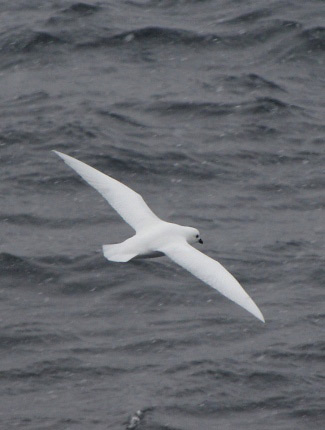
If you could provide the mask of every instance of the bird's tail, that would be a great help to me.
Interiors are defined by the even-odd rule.
[[[119,262],[127,262],[131,260],[133,258],[137,256],[137,255],[138,254],[134,253],[125,252],[123,245],[123,243],[118,243],[120,244],[103,245],[103,253],[105,257],[106,258],[110,261]]]

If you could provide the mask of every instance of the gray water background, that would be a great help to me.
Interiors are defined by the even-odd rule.
[[[140,409],[137,429],[164,430],[261,430],[321,429],[324,422],[324,130],[325,99],[324,94],[325,6],[323,1],[160,0],[140,1],[3,0],[0,5],[0,155],[1,159],[0,330],[0,421],[2,429],[115,430],[136,426],[131,417]],[[220,261],[236,276],[261,309],[266,319],[265,325],[166,259],[120,264],[109,263],[101,254],[101,245],[125,240],[132,232],[104,200],[51,152],[52,148],[68,153],[107,173],[140,192],[153,210],[164,219],[199,228],[204,242],[203,252]]]

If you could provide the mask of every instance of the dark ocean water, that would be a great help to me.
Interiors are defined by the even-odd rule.
[[[258,430],[321,429],[325,419],[324,257],[325,7],[324,1],[156,0],[140,1],[1,0],[0,63],[1,244],[0,417],[1,429],[48,430],[95,430],[136,428],[140,430]],[[204,251],[224,264],[239,280],[267,318],[265,325],[166,259],[116,264],[104,260],[100,245],[124,240],[132,232],[107,203],[49,150],[53,149],[68,153],[109,174],[140,192],[153,210],[164,219],[199,228],[204,241]]]

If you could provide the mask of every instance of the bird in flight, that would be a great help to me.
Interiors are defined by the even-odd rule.
[[[196,243],[203,244],[199,231],[195,228],[180,225],[164,221],[154,214],[144,201],[142,196],[120,182],[106,175],[92,167],[72,157],[57,151],[53,151],[69,166],[74,170],[87,182],[98,191],[119,214],[136,231],[133,236],[121,243],[102,246],[104,255],[109,261],[124,263],[134,259],[159,257],[165,255],[208,285],[245,309],[261,321],[265,322],[263,315],[257,306],[238,282],[220,263],[191,246]]]

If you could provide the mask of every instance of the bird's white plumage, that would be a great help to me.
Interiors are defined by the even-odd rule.
[[[134,236],[119,244],[111,245],[103,245],[104,256],[111,261],[126,262],[133,258],[165,255],[213,288],[248,311],[264,323],[264,317],[257,306],[237,281],[221,264],[194,248],[189,244],[201,241],[197,230],[190,227],[186,227],[166,222],[157,217],[146,204],[141,196],[125,185],[78,160],[61,152],[53,151],[60,157],[86,181],[95,188],[136,232]]]
[[[53,151],[60,157],[87,182],[99,192],[130,226],[137,232],[151,224],[161,221],[150,209],[144,201],[141,195],[140,195],[125,185],[82,162],[72,157],[57,151]]]
[[[162,248],[161,250],[171,259],[210,286],[251,313],[257,318],[264,322],[265,322],[263,315],[254,302],[245,291],[234,277],[218,262],[186,243],[172,243],[172,244]]]

